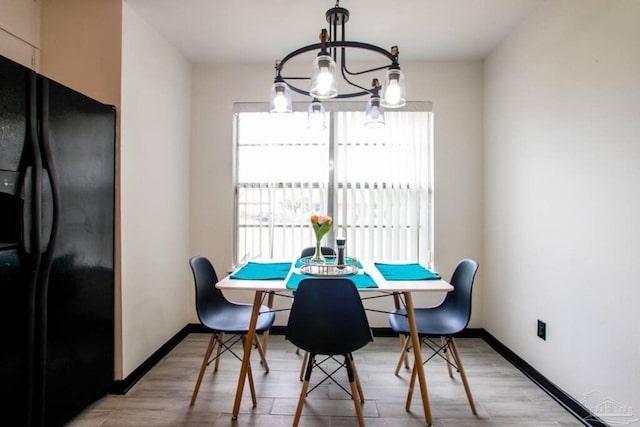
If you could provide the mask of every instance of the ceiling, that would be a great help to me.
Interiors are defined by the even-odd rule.
[[[271,62],[302,46],[317,43],[320,30],[328,27],[324,12],[335,5],[334,0],[179,0],[125,0],[136,12],[193,63],[232,63]],[[484,58],[544,0],[342,0],[340,6],[349,9],[350,17],[345,28],[348,40],[370,43],[385,48],[398,44],[400,51],[400,64],[404,60],[475,60]]]

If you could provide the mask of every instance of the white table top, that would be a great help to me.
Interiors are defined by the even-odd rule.
[[[372,261],[360,261],[363,267],[359,272],[360,275],[364,270],[371,276],[378,286],[377,288],[358,288],[358,292],[409,292],[450,291],[454,289],[449,283],[442,279],[436,280],[421,280],[389,281],[385,280],[377,269]],[[293,272],[299,273],[299,268],[295,268],[293,262],[288,277],[283,280],[252,280],[232,279],[227,276],[220,280],[216,286],[221,289],[236,290],[259,291],[287,291],[286,285],[289,275]]]

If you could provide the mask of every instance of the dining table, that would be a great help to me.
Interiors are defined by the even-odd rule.
[[[268,297],[270,307],[273,296],[295,291],[296,285],[300,279],[317,277],[317,274],[306,275],[298,259],[294,262],[252,262],[240,267],[217,283],[216,287],[222,290],[254,292],[252,313],[245,343],[232,414],[232,419],[237,421],[248,370],[259,310],[265,298]],[[404,301],[410,330],[411,346],[415,349],[421,349],[420,339],[416,324],[412,294],[416,292],[449,292],[454,288],[436,273],[417,263],[404,263],[397,261],[385,263],[359,260],[357,264],[356,273],[343,276],[353,281],[364,299],[366,294],[374,292],[393,297],[395,308],[397,308],[401,297]],[[426,424],[432,426],[432,417],[421,351],[414,351],[414,364],[417,374]],[[424,270],[426,270],[426,275],[416,274]]]

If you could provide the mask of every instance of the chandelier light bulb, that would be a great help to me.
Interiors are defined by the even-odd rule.
[[[380,104],[380,97],[376,95],[372,96],[367,105],[365,116],[365,121],[364,123],[367,128],[377,128],[385,126],[384,112],[384,108]]]
[[[312,131],[321,131],[326,129],[325,120],[325,109],[320,102],[315,98],[309,106],[307,112],[307,128]]]
[[[276,81],[272,87],[270,99],[270,113],[291,113],[292,111],[291,91],[287,85],[287,84],[281,81]]]
[[[370,115],[372,119],[376,120],[380,118],[380,111],[379,107],[375,106],[371,108],[371,113]]]
[[[309,130],[314,131],[321,131],[325,129],[324,119],[318,114],[316,113],[314,114],[309,116],[308,122],[307,126]]]
[[[399,103],[400,97],[400,89],[397,80],[391,80],[386,93],[386,99],[389,104],[393,104],[394,105]]]
[[[403,106],[406,104],[404,83],[404,78],[402,72],[399,68],[390,68],[387,72],[383,89],[381,104],[385,107],[392,108],[398,108]]]
[[[320,55],[314,59],[312,70],[312,78],[310,94],[312,97],[320,99],[326,99],[335,97],[339,94],[336,85],[336,64],[332,57],[328,55]]]
[[[287,102],[283,92],[279,92],[276,96],[274,100],[274,105],[276,112],[281,113],[286,111],[286,108]]]
[[[317,90],[320,95],[326,96],[330,92],[333,81],[333,77],[330,73],[327,67],[321,67],[318,77],[318,83]]]

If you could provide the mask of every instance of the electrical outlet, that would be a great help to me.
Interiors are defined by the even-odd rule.
[[[542,339],[545,340],[546,340],[546,323],[540,320],[538,320],[537,323],[537,336]]]

